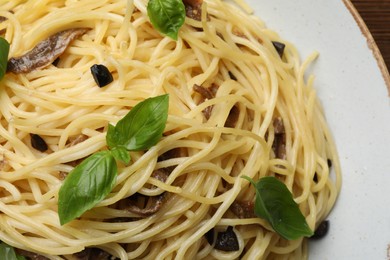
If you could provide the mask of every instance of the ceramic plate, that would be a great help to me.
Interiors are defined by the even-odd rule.
[[[330,227],[328,235],[322,240],[309,243],[309,259],[321,260],[328,259],[390,259],[390,100],[388,91],[390,84],[389,76],[379,52],[366,27],[350,2],[339,0],[302,0],[298,1],[282,0],[248,0],[247,2],[268,27],[276,31],[285,39],[295,44],[304,59],[313,51],[320,51],[320,56],[312,66],[311,72],[316,75],[315,85],[337,144],[343,173],[343,181],[342,190],[336,205],[329,217]]]

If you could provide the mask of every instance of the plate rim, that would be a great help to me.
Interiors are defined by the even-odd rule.
[[[388,95],[390,98],[390,77],[389,70],[387,67],[383,57],[377,44],[376,44],[375,40],[372,35],[365,22],[359,13],[356,8],[350,0],[343,0],[343,3],[354,19],[364,37],[366,38],[366,40],[368,47],[371,51],[375,59],[380,71],[381,71],[382,77],[387,88]]]

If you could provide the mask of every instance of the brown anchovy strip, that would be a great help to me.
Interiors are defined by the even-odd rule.
[[[231,109],[227,118],[224,125],[226,127],[233,128],[235,127],[239,117],[240,111],[238,106],[236,105],[234,105]]]
[[[273,124],[275,134],[275,138],[273,143],[272,148],[275,154],[275,157],[281,159],[286,159],[286,137],[284,125],[283,120],[279,117],[278,117],[274,119]]]
[[[82,251],[74,254],[72,256],[74,260],[109,260],[113,259],[111,255],[109,253],[98,248],[87,248]],[[23,256],[30,260],[48,260],[50,259],[46,257],[33,252],[31,252],[17,248],[15,249],[18,255]]]
[[[72,255],[74,259],[75,260],[109,260],[113,259],[111,254],[98,248],[87,248],[82,251],[74,254]]]
[[[196,92],[200,94],[202,96],[203,100],[210,99],[211,99],[215,97],[216,90],[214,94],[213,89],[209,88],[206,88],[200,85],[194,84],[193,88],[194,92]],[[204,115],[207,120],[210,118],[213,107],[214,106],[208,106],[202,111]]]
[[[0,23],[4,22],[5,21],[9,19],[3,16],[0,16]],[[0,34],[4,34],[6,31],[5,27],[4,29],[0,30]]]
[[[211,99],[215,97],[218,89],[218,87],[216,84],[212,84],[209,88],[206,88],[200,85],[194,84],[193,87],[193,91],[199,93],[202,97],[204,100]],[[227,127],[234,128],[238,120],[239,114],[239,110],[238,106],[234,105],[230,111],[227,119],[224,126]],[[213,108],[213,106],[207,106],[202,112],[207,120],[208,119],[209,119],[211,115]]]
[[[194,20],[201,21],[202,11],[202,6],[203,0],[183,0],[184,6],[185,4],[186,16]]]
[[[48,260],[50,259],[46,257],[33,252],[31,252],[24,250],[16,248],[15,251],[16,251],[18,255],[26,257],[27,259],[34,260]]]
[[[209,88],[206,88],[200,85],[194,84],[193,86],[193,90],[198,93],[205,99],[211,99],[215,97],[215,93],[213,93],[213,90]]]
[[[17,74],[30,72],[33,70],[41,68],[46,66],[54,62],[60,55],[64,53],[71,41],[87,32],[89,30],[85,28],[77,28],[75,29],[70,29],[59,32],[53,35],[37,44],[34,48],[25,54],[19,57],[14,58],[10,58],[7,65],[7,72],[12,72]]]
[[[247,218],[255,218],[256,216],[254,212],[254,203],[251,201],[235,201],[231,204],[230,209],[237,217],[238,217],[242,219]]]
[[[129,198],[125,199],[126,203],[125,209],[142,217],[147,217],[159,211],[159,210],[163,205],[165,201],[166,197],[166,193],[165,192],[157,196],[146,196],[139,194],[135,194]],[[152,177],[162,182],[165,182],[169,175],[169,172],[163,169],[158,169],[160,170],[156,170],[152,173]],[[138,200],[144,196],[146,202],[144,207],[140,207],[136,204]]]
[[[204,100],[214,98],[218,89],[218,87],[216,84],[212,84],[212,86],[208,88],[195,84],[193,87],[194,92],[198,93],[202,96]],[[227,127],[234,128],[238,120],[240,110],[239,109],[237,105],[234,105],[230,111],[227,119],[224,126]],[[210,118],[212,112],[213,106],[208,106],[210,107],[207,107],[202,111],[206,119]]]

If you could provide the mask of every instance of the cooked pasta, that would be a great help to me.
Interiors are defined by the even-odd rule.
[[[188,13],[177,40],[162,35],[151,25],[147,12],[147,0],[0,0],[1,34],[10,44],[10,57],[20,57],[51,36],[70,29],[82,28],[83,32],[73,38],[54,63],[20,73],[9,71],[0,84],[0,240],[16,248],[53,259],[72,259],[88,248],[97,248],[111,256],[123,259],[307,259],[307,238],[287,241],[274,231],[268,222],[245,211],[252,208],[256,190],[241,175],[257,180],[265,176],[274,176],[285,183],[311,229],[315,230],[326,218],[335,203],[341,184],[340,166],[335,145],[314,86],[314,77],[305,74],[308,66],[317,56],[316,52],[301,63],[297,49],[263,24],[245,3],[214,0],[186,2],[194,16]],[[118,163],[118,176],[112,192],[93,208],[67,224],[60,225],[58,214],[58,192],[67,175],[86,157],[107,148],[105,137],[109,123],[114,124],[137,104],[145,99],[169,93],[169,114],[163,137],[156,145],[146,151],[131,151],[131,163]],[[238,250],[220,250],[206,239],[210,231],[223,232],[230,228],[237,237]],[[96,64],[102,64],[111,72],[114,81],[103,87],[98,87],[89,69]],[[144,202],[155,210],[151,213],[133,212],[130,207]],[[39,142],[48,145],[40,149]],[[157,201],[161,205],[150,205]]]

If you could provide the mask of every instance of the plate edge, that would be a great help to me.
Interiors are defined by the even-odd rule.
[[[343,0],[343,2],[346,7],[352,16],[359,27],[364,37],[366,38],[368,47],[372,51],[373,55],[377,62],[377,64],[380,70],[385,83],[387,87],[388,95],[390,98],[390,75],[387,67],[385,63],[382,55],[372,35],[364,21],[355,7],[350,0]]]

